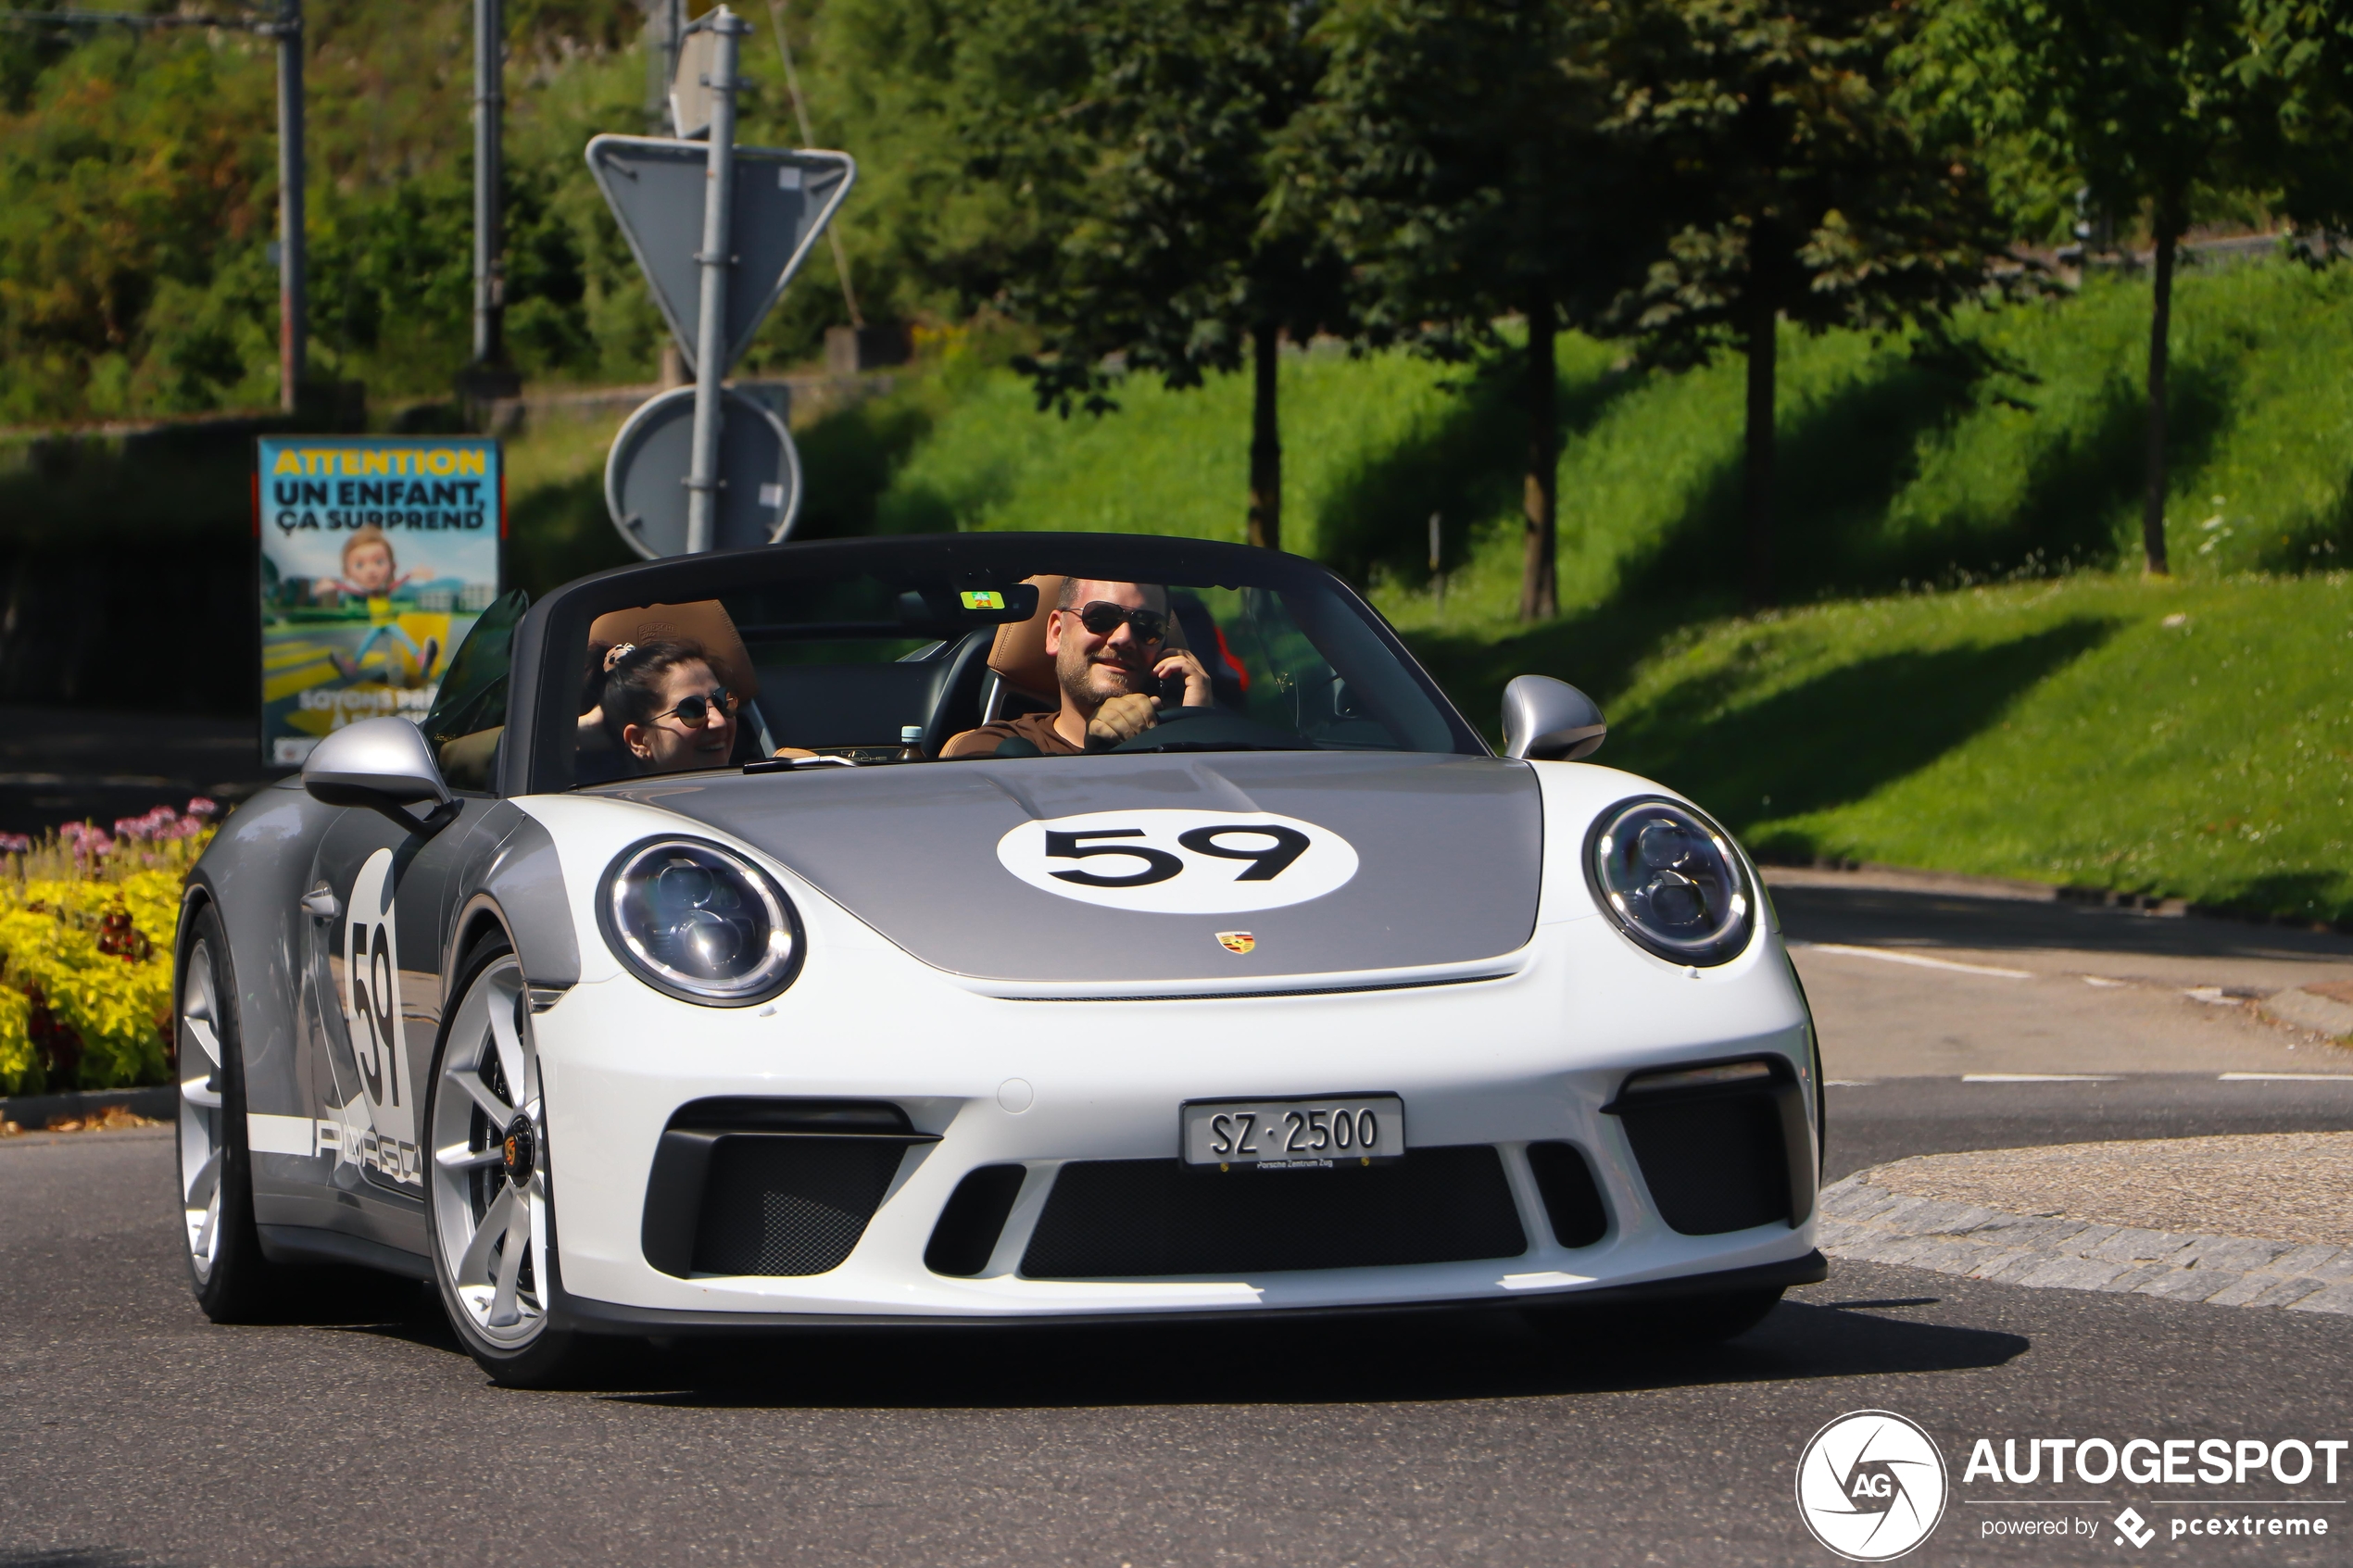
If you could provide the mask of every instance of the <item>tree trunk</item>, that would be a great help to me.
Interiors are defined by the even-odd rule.
[[[1765,608],[1775,603],[1772,497],[1775,465],[1777,314],[1768,294],[1751,303],[1746,335],[1746,393],[1743,505],[1746,561],[1745,588],[1749,608]]]
[[[2167,487],[2165,451],[2166,425],[2166,385],[2171,296],[2180,221],[2176,204],[2160,201],[2156,211],[2154,292],[2147,369],[2147,418],[2143,535],[2145,573],[2157,576],[2168,575],[2169,566],[2164,516]]]
[[[1281,450],[1278,417],[1278,366],[1279,327],[1271,323],[1260,323],[1252,332],[1254,383],[1247,542],[1255,547],[1281,549]]]
[[[1522,621],[1546,621],[1558,613],[1556,570],[1557,511],[1556,377],[1554,306],[1550,287],[1539,282],[1530,289],[1527,307],[1528,342],[1523,395],[1528,421],[1526,470],[1524,475],[1525,558],[1519,615]]]

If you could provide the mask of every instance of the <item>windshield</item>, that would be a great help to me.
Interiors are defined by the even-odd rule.
[[[1148,751],[1354,750],[1483,753],[1485,748],[1371,610],[1327,572],[1292,557],[1186,541],[1018,534],[796,546],[672,561],[595,579],[560,596],[583,601],[551,617],[543,699],[566,709],[569,725],[542,718],[543,784],[575,786],[718,768],[1069,759]]]

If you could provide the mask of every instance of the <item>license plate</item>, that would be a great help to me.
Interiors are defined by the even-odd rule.
[[[1352,1168],[1401,1158],[1405,1150],[1402,1100],[1395,1096],[1348,1096],[1290,1100],[1187,1102],[1181,1109],[1183,1160],[1189,1164],[1224,1169],[1252,1168],[1265,1170]]]

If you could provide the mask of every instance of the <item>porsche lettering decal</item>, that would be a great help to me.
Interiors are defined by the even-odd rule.
[[[1000,860],[1012,874],[1045,893],[1132,912],[1179,914],[1244,912],[1298,904],[1333,892],[1353,877],[1360,861],[1349,841],[1317,823],[1270,814],[1147,808],[1026,822],[1003,835],[996,847]],[[1235,951],[1247,951],[1253,938],[1233,932],[1218,938]]]

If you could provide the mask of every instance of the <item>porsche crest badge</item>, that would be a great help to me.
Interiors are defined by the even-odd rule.
[[[1254,935],[1249,932],[1230,931],[1216,934],[1217,942],[1227,950],[1236,954],[1246,954],[1252,951],[1255,945]]]

